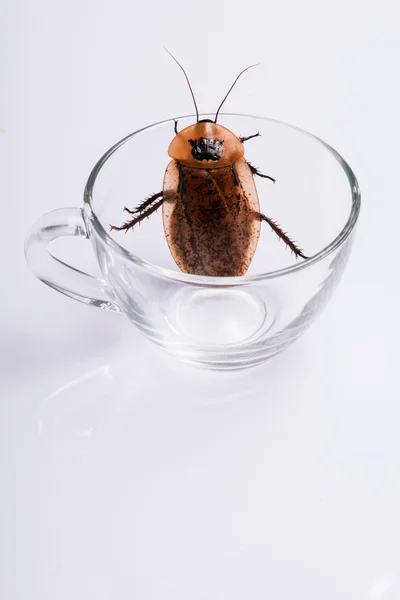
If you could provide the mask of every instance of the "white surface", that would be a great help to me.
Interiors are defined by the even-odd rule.
[[[1,92],[0,183],[2,206],[1,388],[2,436],[2,571],[0,593],[1,600],[216,599],[398,600],[400,596],[400,458],[398,368],[399,315],[398,222],[399,57],[399,20],[394,2],[279,2],[127,2],[9,0],[1,5],[0,36],[2,63]],[[215,108],[239,69],[260,59],[263,66],[247,74],[226,105],[226,110],[266,115],[294,123],[322,137],[341,152],[358,175],[363,195],[362,215],[352,259],[334,299],[311,330],[285,354],[258,369],[230,375],[201,373],[177,364],[154,349],[121,317],[91,309],[60,296],[34,279],[24,265],[23,242],[31,223],[46,210],[80,204],[85,180],[96,159],[116,140],[144,124],[191,111],[190,98],[180,71],[163,50],[164,43],[179,57],[189,72],[201,109]],[[85,243],[73,240],[65,251],[84,267],[94,262]]]

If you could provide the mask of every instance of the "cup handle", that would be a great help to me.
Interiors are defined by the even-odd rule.
[[[44,215],[35,223],[30,232],[25,243],[25,254],[28,264],[38,279],[58,291],[70,297],[89,305],[117,312],[122,312],[120,308],[116,303],[107,285],[106,281],[83,272],[54,257],[48,249],[48,244],[59,237],[74,236],[89,238],[82,211],[78,208],[61,208]]]

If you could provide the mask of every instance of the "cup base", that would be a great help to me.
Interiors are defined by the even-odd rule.
[[[221,350],[249,343],[272,325],[273,321],[272,311],[268,310],[264,302],[257,294],[239,289],[219,289],[194,289],[186,290],[175,298],[167,310],[167,319],[171,328],[175,330],[187,343],[197,345],[203,349]]]
[[[262,341],[274,322],[275,312],[272,305],[267,307],[265,303],[255,290],[244,290],[240,288],[201,288],[192,287],[171,298],[164,313],[164,318],[172,334],[160,344],[163,349],[188,363],[201,368],[216,370],[236,370],[250,367],[261,363],[281,350],[275,347],[264,353]]]

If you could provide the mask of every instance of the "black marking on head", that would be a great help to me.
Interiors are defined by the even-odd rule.
[[[198,123],[203,123],[207,122],[214,123],[214,121],[210,119],[201,119],[203,120],[199,120]]]
[[[221,157],[223,152],[223,148],[224,140],[217,140],[213,137],[207,138],[202,137],[196,140],[189,139],[188,141],[192,147],[192,154],[195,159],[200,161],[207,160],[218,161]]]

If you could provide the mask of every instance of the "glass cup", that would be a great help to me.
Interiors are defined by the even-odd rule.
[[[262,223],[260,239],[253,261],[246,275],[238,277],[210,277],[182,273],[174,263],[164,236],[161,209],[127,234],[110,230],[110,224],[120,225],[125,219],[124,206],[135,207],[151,194],[162,189],[163,175],[168,162],[167,149],[174,134],[173,120],[163,121],[137,131],[118,142],[95,165],[86,184],[83,208],[67,208],[56,210],[42,217],[33,227],[26,241],[26,259],[38,278],[60,292],[87,304],[122,313],[149,339],[162,349],[184,361],[200,367],[219,370],[240,369],[256,365],[275,355],[299,338],[321,311],[335,290],[349,257],[360,207],[359,187],[351,169],[337,152],[318,138],[295,127],[271,119],[233,114],[221,114],[218,121],[238,135],[249,135],[260,132],[261,136],[245,142],[246,158],[260,170],[276,179],[275,186],[268,180],[255,177],[262,212],[274,219],[295,239],[309,259],[296,258],[266,223]],[[62,236],[81,236],[91,241],[102,275],[99,279],[54,258],[47,247],[50,242]],[[196,121],[192,115],[178,119],[180,129]]]

